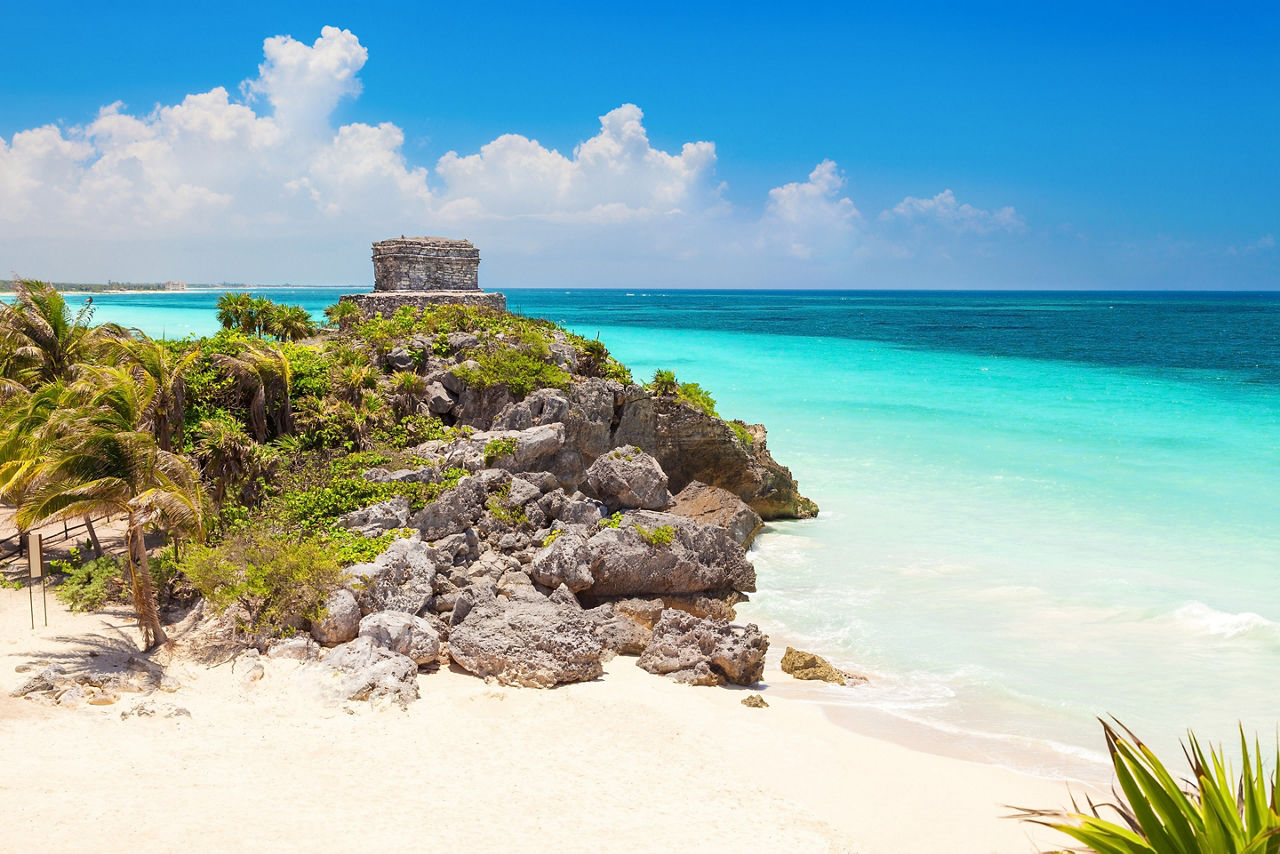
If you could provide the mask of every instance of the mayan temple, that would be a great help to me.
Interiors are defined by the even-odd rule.
[[[448,303],[483,306],[499,310],[505,310],[505,295],[496,292],[488,293],[481,290],[478,283],[479,251],[470,241],[437,237],[400,237],[376,242],[371,246],[375,278],[374,289],[372,293],[344,295],[341,300],[356,302],[368,318],[379,312],[388,317],[401,305],[421,307],[431,304]]]

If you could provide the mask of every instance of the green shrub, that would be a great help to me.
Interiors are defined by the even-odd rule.
[[[652,380],[647,386],[649,390],[658,395],[673,395],[677,393],[679,386],[674,372],[669,370],[656,370]]]
[[[737,438],[743,445],[749,446],[753,444],[754,438],[750,432],[740,423],[735,421],[726,422]]]
[[[84,561],[78,549],[72,548],[69,560],[51,560],[50,567],[53,571],[67,574],[56,589],[56,594],[70,610],[78,612],[96,611],[109,601],[126,601],[127,589],[123,568],[117,558],[109,556]]]
[[[696,383],[680,383],[676,393],[679,399],[699,410],[704,414],[711,417],[718,417],[715,402],[709,393]]]
[[[489,467],[495,462],[506,457],[514,455],[517,449],[518,441],[516,437],[508,437],[500,439],[488,441],[484,448],[484,464]]]
[[[214,607],[222,609],[238,604],[248,613],[247,629],[270,634],[277,634],[295,627],[303,620],[317,619],[328,594],[344,581],[343,569],[336,557],[316,542],[298,541],[263,532],[242,532],[216,547],[192,545],[183,557],[179,566],[195,587]]]
[[[329,550],[342,566],[348,566],[354,564],[371,562],[384,552],[398,539],[406,538],[412,535],[412,529],[397,529],[376,537],[366,537],[358,532],[336,526],[317,538],[317,542]]]
[[[506,499],[505,494],[499,493],[490,497],[485,504],[492,517],[499,521],[512,526],[517,526],[528,524],[529,520],[523,508],[512,505]]]
[[[536,352],[527,347],[503,346],[475,355],[478,368],[462,367],[455,369],[455,374],[468,385],[481,389],[504,384],[515,397],[523,397],[538,388],[555,388],[563,390],[568,388],[571,378],[563,369],[547,361],[546,352]]]
[[[633,527],[645,542],[653,546],[664,547],[670,546],[674,540],[674,535],[675,531],[673,527],[668,525],[659,526],[652,529],[648,529],[642,526],[637,525]]]
[[[558,529],[552,531],[542,539],[541,544],[543,547],[547,547],[556,541],[562,532],[562,530]]]
[[[1123,802],[1103,805],[1088,801],[1089,811],[1084,813],[1073,802],[1074,811],[1025,809],[1013,816],[1058,830],[1100,854],[1273,854],[1280,849],[1280,815],[1278,811],[1277,768],[1280,764],[1280,746],[1269,774],[1264,771],[1261,749],[1256,740],[1252,751],[1241,727],[1240,738],[1242,769],[1238,776],[1229,769],[1221,752],[1211,747],[1207,756],[1192,733],[1183,749],[1190,766],[1191,777],[1181,784],[1147,746],[1121,725],[1124,735],[1103,721],[1104,734]],[[1099,811],[1105,808],[1119,820],[1104,819]]]
[[[599,521],[597,526],[608,528],[618,528],[623,519],[623,515],[621,511],[619,511],[606,518]]]

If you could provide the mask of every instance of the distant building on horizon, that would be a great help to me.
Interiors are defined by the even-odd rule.
[[[170,280],[163,283],[163,289],[167,291],[183,291],[187,290],[187,283],[184,281]]]

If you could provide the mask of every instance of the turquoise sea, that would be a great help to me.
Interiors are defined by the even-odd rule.
[[[830,705],[832,713],[856,727],[965,756],[1045,773],[1097,777],[1103,746],[1094,716],[1115,715],[1160,749],[1171,750],[1187,727],[1229,744],[1238,721],[1270,738],[1280,720],[1280,446],[1280,294],[593,291],[511,290],[510,309],[554,320],[603,341],[643,379],[661,366],[712,391],[723,415],[767,424],[770,448],[823,510],[816,520],[771,524],[752,550],[761,589],[739,613],[773,632],[775,644],[801,645],[871,677],[867,686],[785,688]],[[213,331],[214,291],[96,296],[97,321],[113,320],[171,337]],[[264,289],[317,312],[345,289]]]

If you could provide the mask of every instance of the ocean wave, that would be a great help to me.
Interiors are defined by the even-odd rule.
[[[1254,612],[1227,612],[1218,610],[1198,601],[1190,601],[1167,616],[1180,627],[1198,634],[1230,639],[1251,635],[1275,639],[1280,638],[1280,625]]]

